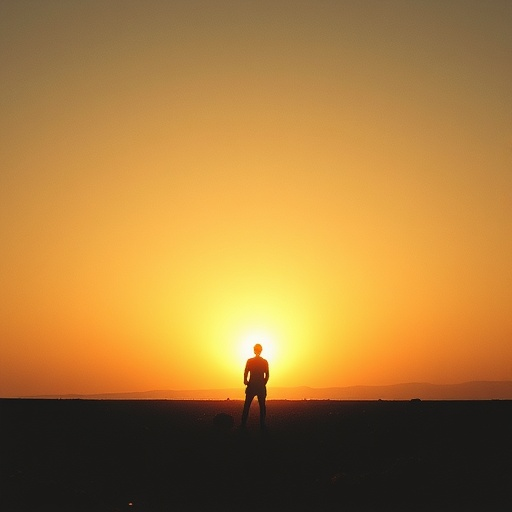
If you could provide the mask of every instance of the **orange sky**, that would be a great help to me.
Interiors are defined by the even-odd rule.
[[[0,240],[0,396],[241,387],[244,362],[255,339],[260,339],[271,365],[271,385],[322,387],[426,381],[434,383],[512,379],[512,4],[508,1],[175,1],[1,2],[0,6]]]

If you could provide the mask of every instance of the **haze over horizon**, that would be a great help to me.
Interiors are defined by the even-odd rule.
[[[267,400],[329,400],[352,401],[366,400],[370,401],[383,400],[391,401],[426,400],[432,401],[461,400],[475,401],[480,400],[512,400],[512,381],[475,381],[448,385],[424,383],[405,383],[382,386],[371,386],[359,385],[355,386],[316,388],[307,386],[285,387],[268,386]],[[234,400],[243,401],[245,397],[243,388],[239,386],[232,388],[209,389],[165,390],[151,390],[113,393],[40,395],[12,398],[43,399],[121,400],[206,400],[227,401]]]
[[[252,1],[79,0],[34,2],[22,1],[0,3],[0,60],[4,74],[0,86],[0,234],[2,241],[0,276],[0,396],[109,393],[148,389],[242,388],[243,366],[255,342],[261,342],[270,365],[270,386],[336,387],[421,382],[512,381],[512,8],[510,1]]]

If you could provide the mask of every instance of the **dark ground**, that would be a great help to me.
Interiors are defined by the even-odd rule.
[[[400,402],[268,401],[268,428],[265,434],[259,432],[256,401],[252,407],[247,432],[237,430],[243,403],[238,401],[99,401],[77,400],[0,400],[0,511],[148,511],[415,511],[512,511],[512,401],[450,402]],[[235,425],[232,429],[224,417],[216,417],[220,412],[234,417]]]

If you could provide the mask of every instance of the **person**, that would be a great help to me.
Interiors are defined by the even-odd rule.
[[[257,395],[260,412],[260,423],[261,429],[265,429],[266,409],[266,396],[267,394],[266,385],[269,379],[269,368],[268,361],[261,357],[262,347],[259,343],[253,347],[255,357],[248,359],[244,371],[244,384],[247,386],[245,392],[246,396],[243,410],[241,427],[245,428],[251,404],[255,396]]]

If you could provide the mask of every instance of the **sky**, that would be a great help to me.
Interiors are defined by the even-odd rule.
[[[496,0],[212,1],[8,0],[0,3],[0,344],[0,396],[119,392],[243,387],[243,367],[257,341],[270,364],[270,386],[326,387],[424,382],[446,384],[477,380],[512,380],[512,2]]]

